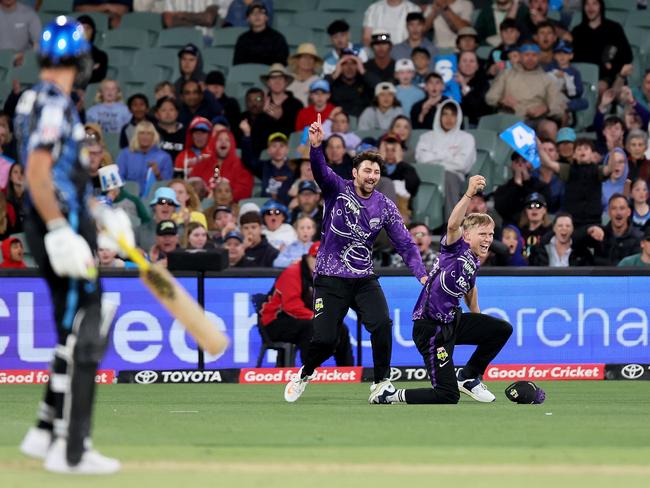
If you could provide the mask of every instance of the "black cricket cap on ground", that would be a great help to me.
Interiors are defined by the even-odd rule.
[[[508,386],[505,390],[506,397],[513,402],[520,404],[542,404],[545,400],[545,391],[531,381],[518,381]]]
[[[331,36],[338,33],[345,32],[349,32],[350,28],[349,24],[345,20],[339,19],[334,21],[327,27],[327,34]]]

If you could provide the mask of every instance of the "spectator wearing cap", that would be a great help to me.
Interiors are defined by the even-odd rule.
[[[625,65],[632,63],[633,55],[631,48],[622,26],[618,23],[606,18],[605,5],[604,0],[585,0],[582,5],[582,20],[571,32],[573,38],[574,58],[575,62],[595,64],[599,66],[600,92],[613,83],[616,77]]]
[[[416,195],[420,184],[420,180],[414,167],[409,163],[404,161],[404,149],[403,144],[400,138],[397,134],[389,132],[380,138],[379,151],[385,162],[384,168],[387,177],[393,181],[398,198],[398,207],[403,217],[408,221],[410,217],[411,204],[412,200]]]
[[[371,37],[374,30],[380,29],[388,33],[395,43],[401,43],[409,36],[406,27],[406,19],[408,14],[412,12],[422,12],[419,6],[407,0],[379,0],[368,6],[364,14],[363,25],[363,44],[367,46],[371,44]]]
[[[226,16],[222,16],[224,20],[223,21],[222,27],[248,27],[247,16],[247,9],[253,0],[225,0],[228,4]],[[272,0],[257,0],[257,3],[263,4],[266,9],[269,25],[273,25],[273,4]],[[220,41],[217,36],[216,43]]]
[[[640,241],[641,252],[639,253],[630,255],[622,259],[617,266],[622,267],[646,267],[650,266],[650,226],[647,226]]]
[[[368,59],[367,53],[362,45],[352,43],[350,40],[350,25],[344,20],[340,19],[332,22],[327,29],[327,33],[330,37],[330,42],[333,48],[325,57],[323,64],[323,76],[329,75],[333,73],[341,56],[343,55],[343,49],[356,56],[360,59],[361,63],[365,63]]]
[[[433,28],[435,45],[439,48],[447,49],[456,47],[456,38],[458,31],[465,27],[470,27],[474,9],[473,3],[469,0],[447,0],[443,1],[433,1],[426,11],[426,17],[425,32]]]
[[[310,43],[303,43],[298,46],[295,54],[291,55],[288,61],[288,66],[290,73],[295,77],[289,85],[287,89],[306,107],[309,102],[310,86],[319,79],[318,73],[320,72],[323,64],[323,59],[318,55],[315,44]]]
[[[487,104],[503,112],[512,113],[525,118],[533,125],[542,117],[552,118],[560,121],[564,116],[566,105],[565,99],[551,77],[545,75],[539,64],[539,48],[536,44],[526,43],[520,47],[521,63],[497,77],[485,97]]]
[[[575,144],[577,137],[574,129],[569,127],[564,127],[559,130],[556,139],[558,158],[556,160],[565,163],[570,163],[573,159]]]
[[[428,51],[431,59],[433,59],[437,53],[437,48],[430,40],[425,37],[426,30],[425,23],[425,18],[421,12],[411,12],[406,17],[406,25],[408,36],[403,42],[394,45],[391,52],[391,56],[396,60],[410,58],[414,48],[422,48]]]
[[[528,195],[535,192],[543,195],[547,202],[549,195],[549,190],[548,185],[537,178],[533,176],[532,165],[516,152],[513,152],[511,156],[511,178],[495,190],[494,195],[495,208],[503,219],[504,223],[517,225],[526,204],[526,199]]]
[[[175,92],[179,98],[182,94],[183,83],[188,80],[193,80],[197,82],[205,82],[205,74],[203,71],[203,60],[201,51],[197,46],[191,43],[187,43],[183,48],[178,51],[178,64],[180,76],[174,83]]]
[[[464,191],[465,179],[476,159],[476,147],[474,137],[461,129],[463,113],[459,104],[453,98],[442,101],[436,112],[431,131],[424,133],[418,141],[416,148],[416,163],[435,164],[445,167],[445,216],[448,217]]]
[[[1,245],[2,257],[3,259],[0,268],[7,269],[23,269],[27,267],[24,261],[24,248],[21,240],[17,237],[10,237],[3,240]]]
[[[383,30],[377,30],[373,32],[371,40],[371,47],[374,54],[373,58],[363,64],[372,87],[381,82],[392,82],[394,78],[395,60],[391,57],[392,43],[389,33]]]
[[[496,77],[500,72],[507,68],[507,59],[504,59],[504,54],[506,50],[516,46],[520,37],[520,32],[518,24],[514,19],[506,17],[499,25],[499,29],[500,43],[490,51],[485,68],[488,76],[492,78]]]
[[[548,193],[547,206],[549,213],[554,214],[562,208],[564,200],[565,188],[565,182],[555,173],[547,167],[541,166],[533,170],[532,177],[538,179],[542,182],[548,185]],[[555,142],[549,138],[539,137],[543,148],[553,160],[559,160],[559,154]]]
[[[234,215],[233,215],[231,207],[227,205],[217,205],[215,204],[204,212],[208,221],[208,229],[212,235],[214,243],[221,245],[225,242],[225,236],[230,232],[236,230],[236,220]],[[210,217],[206,214],[210,211]]]
[[[320,235],[323,216],[323,211],[321,203],[321,193],[319,188],[315,181],[307,180],[302,180],[298,187],[298,192],[296,198],[296,206],[292,209],[290,217],[291,222],[295,222],[302,217],[309,217],[315,222],[316,230],[316,235]]]
[[[410,115],[413,129],[429,129],[433,127],[434,119],[439,104],[448,98],[442,95],[445,84],[442,78],[438,73],[433,72],[426,75],[424,89],[427,96],[422,100],[414,104],[411,110]]]
[[[249,63],[254,63],[271,65],[275,63],[286,64],[289,54],[289,49],[285,38],[281,33],[268,26],[269,18],[266,6],[262,3],[256,1],[249,4],[246,11],[247,21],[250,27],[249,31],[241,34],[237,40],[234,51],[233,65]]]
[[[336,134],[342,137],[345,143],[345,148],[349,153],[353,153],[355,149],[361,142],[359,136],[350,130],[350,116],[340,107],[335,107],[331,112],[328,118],[323,124],[323,130],[326,138],[333,134]]]
[[[335,107],[329,100],[331,95],[329,81],[322,79],[317,79],[309,86],[309,98],[310,104],[298,112],[295,125],[295,131],[301,131],[312,123],[317,120],[317,115],[321,114],[321,120],[327,120]]]
[[[498,46],[501,41],[497,27],[507,18],[512,19],[519,25],[523,24],[528,14],[528,8],[524,3],[516,0],[496,0],[489,6],[481,10],[474,24],[478,34],[480,43],[494,46]]]
[[[411,109],[414,104],[424,99],[425,95],[424,91],[418,87],[413,83],[415,76],[415,67],[410,58],[403,58],[397,60],[395,64],[395,77],[398,83],[396,87],[396,98],[400,103],[405,114],[410,114]]]
[[[131,115],[131,120],[123,126],[120,132],[119,144],[121,148],[127,147],[131,140],[135,131],[135,128],[140,121],[147,120],[155,124],[156,121],[154,117],[149,114],[150,107],[149,105],[149,101],[146,95],[142,93],[137,93],[130,96],[127,100],[127,106]]]
[[[93,19],[87,15],[80,15],[77,19],[84,29],[84,36],[91,45],[91,54],[93,65],[92,74],[88,83],[91,84],[101,82],[106,77],[108,68],[108,57],[105,51],[101,50],[95,45],[96,29],[96,25]]]
[[[589,232],[593,242],[595,264],[603,266],[615,266],[624,258],[637,253],[643,233],[632,225],[630,219],[632,212],[627,199],[623,194],[615,193],[609,198],[608,207],[609,222],[601,228],[601,232]]]
[[[275,259],[279,254],[278,250],[269,243],[265,235],[263,235],[262,218],[259,212],[255,211],[251,211],[240,214],[240,228],[244,238],[245,253],[243,267],[272,267]]]
[[[524,241],[523,256],[527,258],[530,256],[531,248],[538,245],[542,242],[542,238],[548,234],[551,229],[551,221],[548,215],[548,211],[546,198],[540,193],[534,192],[526,197],[525,202],[524,210],[521,215],[518,227],[521,231],[521,235]]]
[[[404,114],[403,110],[399,101],[396,97],[396,88],[392,83],[386,82],[380,82],[375,87],[375,96],[371,105],[364,110],[359,119],[358,128],[360,131],[367,130],[387,130],[395,117]]]
[[[241,268],[246,267],[247,263],[245,259],[245,248],[243,235],[237,231],[229,231],[223,238],[223,248],[227,250],[228,252],[229,267]]]
[[[210,159],[212,155],[208,142],[209,142],[212,126],[209,120],[203,117],[196,116],[191,122],[186,133],[185,143],[183,151],[178,154],[174,162],[174,173],[177,177],[184,178],[192,176],[192,169],[199,163],[204,160]]]
[[[351,180],[352,178],[352,159],[346,151],[346,146],[345,141],[341,135],[337,134],[331,134],[325,142],[325,146],[324,152],[328,166],[332,169],[335,174],[344,179]]]
[[[646,157],[646,152],[648,148],[648,138],[647,133],[639,129],[634,129],[629,131],[627,135],[625,148],[628,155],[629,171],[629,178],[633,181],[639,178],[650,182],[650,161]]]
[[[237,146],[241,147],[243,143],[243,132],[241,126],[245,122],[250,128],[250,134],[254,156],[259,157],[261,152],[266,149],[269,135],[276,131],[275,120],[264,111],[266,101],[266,97],[263,90],[257,87],[253,87],[247,90],[245,97],[245,106],[246,110],[242,113],[242,118],[238,133],[239,137]]]
[[[351,115],[358,117],[365,108],[371,103],[374,87],[371,78],[366,72],[364,65],[359,57],[346,48],[342,52],[340,57],[333,72],[324,78],[330,83],[331,95],[331,101],[334,105],[339,106],[346,112]]]
[[[560,90],[568,100],[567,107],[569,111],[574,113],[588,108],[588,101],[582,97],[584,89],[581,77],[579,70],[571,66],[571,61],[573,57],[573,50],[571,42],[560,40],[553,49],[553,62],[545,69],[554,76]]]
[[[262,180],[262,197],[271,198],[285,205],[289,203],[288,191],[292,184],[295,176],[288,163],[288,139],[286,135],[280,132],[275,132],[269,136],[267,150],[270,159],[261,160],[254,156],[250,136],[250,127],[242,123],[242,162],[254,175]]]
[[[179,241],[178,228],[173,220],[163,220],[157,224],[155,235],[155,243],[150,249],[148,254],[151,261],[167,267],[167,255],[171,252],[180,249]]]
[[[558,212],[555,216],[552,226],[552,231],[542,238],[541,242],[530,249],[529,264],[533,266],[565,267],[588,266],[593,266],[593,256],[583,244],[574,238],[574,228],[572,216],[566,212]]]
[[[205,79],[206,90],[211,93],[223,108],[223,113],[227,119],[232,130],[236,130],[241,119],[241,110],[238,102],[236,98],[228,96],[225,92],[225,78],[223,72],[214,70],[208,73]]]
[[[293,226],[297,235],[297,239],[283,249],[275,260],[273,266],[276,268],[286,268],[307,253],[312,245],[317,232],[316,224],[312,218],[308,216],[301,216],[294,222]]]
[[[464,27],[459,30],[456,37],[456,48],[459,52],[470,51],[475,52],[479,46],[478,35],[475,29],[471,27]]]
[[[146,195],[149,188],[154,181],[169,180],[173,174],[173,164],[169,155],[159,147],[160,138],[153,124],[148,121],[142,121],[136,127],[134,135],[129,146],[121,150],[117,159],[121,177],[125,181],[136,181],[140,186],[140,196]]]
[[[274,120],[274,124],[275,130],[283,133],[288,136],[294,131],[296,120],[299,112],[303,107],[302,103],[287,89],[288,85],[292,82],[293,76],[287,71],[286,67],[279,63],[270,65],[268,73],[260,77],[261,81],[267,86],[268,92],[265,99],[264,112]]]
[[[181,102],[178,120],[187,128],[191,122],[195,117],[203,117],[209,121],[223,112],[222,106],[209,91],[203,89],[200,83],[192,79],[184,81],[181,86],[181,93],[180,100]]]
[[[463,51],[458,54],[458,67],[457,80],[460,85],[462,99],[461,105],[464,115],[468,117],[471,126],[476,126],[482,116],[491,113],[492,110],[485,101],[485,96],[490,86],[485,71],[481,69],[479,60],[475,51]]]
[[[186,128],[178,121],[179,109],[178,105],[175,99],[170,97],[163,97],[157,100],[155,107],[155,116],[156,120],[155,125],[156,129],[160,136],[160,148],[167,152],[174,162],[179,154],[183,150],[186,139]]]
[[[154,244],[156,228],[159,223],[166,220],[171,220],[173,214],[180,205],[176,198],[176,193],[170,187],[159,187],[155,192],[153,197],[149,203],[152,213],[153,218],[150,222],[141,224],[137,229],[136,235],[138,247],[144,249],[148,249]]]
[[[431,271],[438,255],[435,251],[433,247],[431,232],[425,224],[420,222],[412,222],[408,227],[409,232],[419,250],[422,261],[427,271]],[[391,254],[390,267],[401,268],[405,268],[406,266],[403,260],[397,252]]]
[[[263,232],[271,245],[281,251],[297,239],[296,231],[291,225],[287,223],[289,216],[288,208],[284,205],[274,200],[269,200],[261,207],[261,213],[264,227]]]

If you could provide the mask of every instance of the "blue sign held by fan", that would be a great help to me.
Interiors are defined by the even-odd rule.
[[[461,104],[462,98],[460,85],[456,78],[458,72],[456,54],[450,54],[448,55],[437,55],[434,59],[434,71],[442,77],[445,87],[442,95],[453,99]]]
[[[536,135],[534,130],[522,122],[518,122],[505,130],[500,134],[500,138],[525,159],[531,163],[534,168],[538,168],[541,164],[536,142]]]

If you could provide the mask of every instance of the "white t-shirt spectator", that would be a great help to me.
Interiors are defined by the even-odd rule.
[[[393,44],[397,44],[402,42],[408,38],[408,32],[406,26],[406,18],[409,12],[421,12],[420,7],[407,0],[401,1],[398,5],[394,6],[389,5],[387,0],[380,0],[370,5],[364,14],[363,27],[372,29],[385,31],[389,33]]]
[[[435,19],[433,24],[434,32],[434,44],[439,48],[455,48],[457,35],[450,27],[441,13]],[[450,10],[464,20],[471,23],[474,6],[470,0],[456,0],[449,5]],[[424,14],[426,18],[431,10],[431,6],[428,6]]]

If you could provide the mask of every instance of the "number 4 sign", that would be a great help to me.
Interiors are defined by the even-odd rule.
[[[535,169],[541,165],[536,143],[536,136],[534,130],[529,127],[522,122],[519,122],[505,130],[500,134],[500,138],[505,142],[524,158],[532,164]]]

